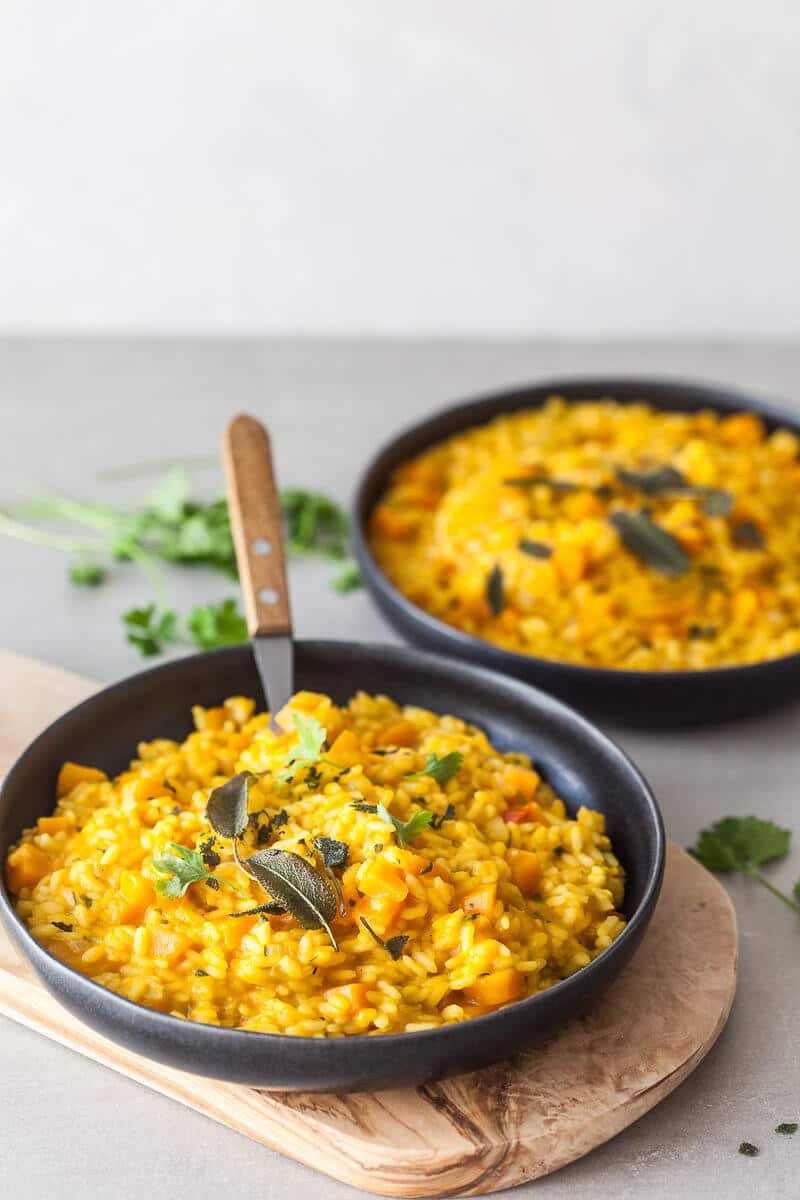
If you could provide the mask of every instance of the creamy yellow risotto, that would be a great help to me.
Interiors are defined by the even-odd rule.
[[[684,670],[756,662],[800,651],[800,467],[797,436],[783,429],[767,435],[759,417],[746,412],[724,417],[708,411],[676,414],[606,400],[574,405],[554,396],[542,409],[515,413],[458,434],[398,468],[370,521],[371,550],[387,575],[414,603],[452,626],[513,651],[580,664],[642,670]]]
[[[65,963],[132,1001],[197,1022],[296,1035],[332,1036],[421,1030],[461,1021],[538,992],[585,966],[621,933],[624,874],[605,833],[603,815],[582,807],[574,819],[524,755],[497,752],[481,731],[456,718],[362,694],[340,709],[325,695],[301,691],[278,716],[283,734],[275,736],[249,699],[236,696],[217,709],[194,708],[195,731],[182,744],[164,739],[141,744],[130,768],[112,781],[92,767],[67,762],[59,773],[56,810],[27,831],[8,855],[7,876],[19,914],[38,941]]]

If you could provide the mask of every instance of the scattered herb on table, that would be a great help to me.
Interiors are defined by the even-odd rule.
[[[794,911],[800,914],[800,904],[769,882],[757,867],[783,857],[788,853],[791,837],[790,831],[781,828],[771,821],[750,816],[724,818],[700,833],[696,844],[689,852],[709,870],[722,873],[742,872],[757,882]],[[793,891],[800,902],[800,880]]]
[[[756,1157],[760,1152],[759,1148],[750,1142],[744,1141],[739,1144],[738,1150],[739,1154],[750,1157]]]
[[[775,1126],[775,1132],[779,1134],[791,1136],[795,1134],[800,1126],[797,1122],[785,1122]]]
[[[431,825],[434,814],[427,810],[421,810],[414,813],[409,821],[405,822],[393,816],[383,804],[379,803],[376,807],[377,814],[381,820],[394,827],[400,847],[405,848],[406,844],[412,840]]]
[[[371,926],[365,917],[361,916],[360,921],[361,923],[376,943],[388,952],[393,960],[396,961],[402,956],[405,946],[408,941],[408,935],[397,935],[392,937],[387,940],[382,939]]]
[[[433,777],[442,786],[456,776],[463,762],[463,753],[454,751],[440,757],[433,752],[428,756],[425,767],[421,771],[408,773],[407,778]]]
[[[226,499],[199,504],[191,499],[189,477],[184,469],[171,468],[138,510],[128,511],[104,504],[83,502],[63,497],[45,497],[0,513],[0,534],[67,552],[76,558],[68,568],[68,577],[76,586],[95,587],[104,583],[109,571],[99,559],[136,563],[146,575],[155,595],[155,604],[131,609],[123,618],[129,643],[146,657],[161,653],[167,645],[186,640],[204,649],[247,641],[246,625],[233,599],[199,606],[190,611],[184,627],[163,592],[159,564],[204,565],[236,580],[237,568]],[[290,556],[316,556],[342,565],[330,583],[340,593],[350,592],[361,584],[356,562],[349,560],[349,522],[346,514],[335,502],[321,493],[300,489],[282,491],[280,499],[285,522],[287,551]],[[44,520],[82,527],[91,532],[66,536],[40,527],[36,522]]]

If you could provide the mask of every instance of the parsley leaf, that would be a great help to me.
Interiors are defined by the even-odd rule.
[[[287,769],[279,778],[284,782],[294,779],[298,771],[309,767],[318,762],[322,762],[336,767],[340,766],[323,755],[322,751],[327,735],[327,731],[316,718],[303,716],[300,712],[292,711],[292,717],[298,736],[297,743],[288,749],[283,763]]]
[[[208,649],[247,642],[248,634],[246,622],[238,610],[236,599],[229,598],[217,604],[212,603],[205,606],[199,606],[192,609],[187,620],[187,626],[193,641],[202,649]]]
[[[177,640],[177,615],[172,609],[157,610],[155,603],[143,608],[132,608],[123,615],[123,622],[128,627],[127,641],[138,649],[142,656],[148,657],[161,653],[165,645],[173,643]]]
[[[100,564],[92,561],[83,561],[71,565],[68,570],[69,581],[78,586],[94,587],[99,585],[105,580],[107,572]]]
[[[363,582],[359,566],[355,560],[349,560],[343,567],[339,573],[332,578],[330,586],[337,592],[341,594],[347,594],[363,586]]]
[[[416,778],[429,776],[435,778],[440,785],[446,784],[457,774],[461,767],[463,760],[463,753],[455,751],[441,757],[434,753],[428,756],[425,767],[421,771],[409,773],[407,778]]]
[[[435,814],[425,809],[414,813],[408,822],[404,822],[393,816],[383,804],[379,803],[376,810],[380,819],[393,826],[397,835],[398,841],[401,848],[405,847],[407,842],[412,841],[417,835],[430,826]]]
[[[784,1122],[775,1127],[775,1132],[777,1133],[790,1136],[795,1134],[800,1126],[799,1126],[797,1122]]]
[[[754,879],[794,911],[800,913],[800,905],[769,882],[756,868],[761,865],[785,856],[789,850],[791,835],[790,831],[779,827],[771,821],[750,817],[727,817],[717,822],[699,835],[696,845],[689,852],[709,870],[721,873],[740,871]]]
[[[191,884],[198,882],[210,882],[216,891],[222,883],[239,895],[247,898],[247,894],[228,881],[211,875],[203,854],[175,843],[169,843],[166,850],[170,852],[152,861],[152,867],[161,877],[155,883],[156,892],[169,898],[178,898],[183,896]]]

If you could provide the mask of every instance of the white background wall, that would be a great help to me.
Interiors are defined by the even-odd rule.
[[[800,335],[800,5],[790,0],[403,0],[128,0],[0,0],[0,330],[51,330],[583,335]]]

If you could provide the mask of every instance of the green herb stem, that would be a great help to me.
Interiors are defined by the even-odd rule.
[[[774,896],[780,900],[800,916],[800,905],[794,901],[787,895],[768,881],[763,875],[752,866],[748,864],[742,865],[741,870],[768,890]]]
[[[88,550],[95,550],[99,547],[96,539],[84,536],[78,537],[65,537],[42,530],[15,519],[6,513],[0,511],[0,533],[15,539],[36,545],[42,545],[72,553],[84,553]]]

